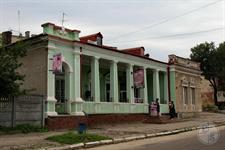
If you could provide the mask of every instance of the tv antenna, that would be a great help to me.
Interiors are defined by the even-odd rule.
[[[18,10],[18,28],[19,36],[21,36],[20,25],[20,10]]]
[[[62,26],[62,30],[64,34],[65,32],[64,22],[66,21],[65,18],[66,13],[63,12],[62,15],[62,22],[61,20]]]

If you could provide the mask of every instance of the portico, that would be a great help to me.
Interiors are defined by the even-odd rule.
[[[144,56],[138,56],[108,47],[92,44],[79,42],[79,32],[73,30],[74,37],[72,38],[66,35],[59,35],[54,32],[49,32],[55,29],[50,23],[43,26],[45,33],[52,35],[49,39],[48,48],[48,84],[47,88],[48,94],[46,104],[46,115],[49,116],[61,115],[62,114],[73,115],[96,114],[149,114],[149,103],[159,98],[161,106],[161,113],[167,113],[168,111],[167,105],[168,97],[167,64]],[[54,55],[59,53],[63,56],[64,82],[62,82],[64,89],[60,89],[65,100],[63,102],[57,94],[59,88],[55,81],[57,75],[53,73],[51,69],[52,63],[52,58]],[[134,73],[140,70],[143,70],[143,81],[142,86],[136,86],[134,83]],[[65,109],[57,108],[64,105],[58,104],[64,102]],[[62,40],[55,38],[60,36]],[[69,33],[73,31],[66,31]]]

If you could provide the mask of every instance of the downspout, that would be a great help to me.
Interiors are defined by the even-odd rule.
[[[168,96],[170,102],[171,100],[171,93],[170,80],[170,64],[168,64],[167,68],[167,72],[168,84],[167,83],[168,87]]]

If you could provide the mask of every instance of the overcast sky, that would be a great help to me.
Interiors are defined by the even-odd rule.
[[[42,32],[41,24],[47,22],[51,22],[61,26],[62,12],[66,13],[64,26],[68,28],[81,30],[81,36],[98,32],[102,33],[104,37],[104,44],[115,46],[119,48],[127,48],[131,47],[144,46],[147,53],[149,53],[152,58],[164,61],[167,61],[168,55],[171,54],[175,54],[184,57],[189,57],[190,53],[190,48],[201,42],[209,41],[213,41],[217,44],[225,40],[225,26],[225,0],[141,0],[59,0],[39,0],[35,1],[31,0],[0,0],[0,32],[10,29],[19,31],[18,14],[18,9],[20,12],[20,20],[21,32],[24,32],[28,30],[33,34],[38,34]],[[209,32],[204,32],[209,30]]]

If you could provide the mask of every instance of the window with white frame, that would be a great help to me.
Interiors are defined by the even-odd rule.
[[[187,86],[183,86],[183,101],[185,105],[188,105],[188,87]]]
[[[191,89],[191,97],[192,105],[195,105],[196,103],[195,90],[195,88],[193,86]]]
[[[184,76],[181,81],[183,92],[183,103],[184,105],[188,105],[188,82],[186,78]]]

